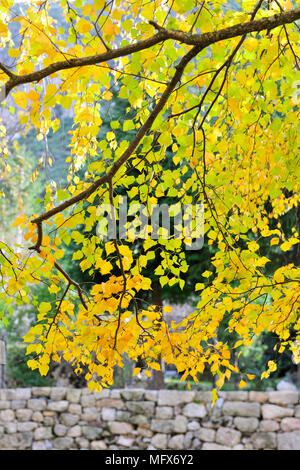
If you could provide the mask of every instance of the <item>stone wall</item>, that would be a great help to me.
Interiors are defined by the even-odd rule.
[[[211,407],[211,392],[128,389],[129,390],[104,390],[99,393],[92,393],[85,389],[75,389],[43,387],[41,388],[6,389],[0,390],[0,449],[30,449],[43,450],[54,449],[135,450],[173,449],[184,450],[232,450],[239,449],[254,450],[259,449],[300,450],[300,404],[298,391],[247,392],[221,392],[219,399],[215,406]]]

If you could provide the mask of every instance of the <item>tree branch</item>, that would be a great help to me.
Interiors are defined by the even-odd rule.
[[[151,37],[136,43],[116,49],[107,51],[101,54],[79,58],[74,58],[54,63],[41,70],[36,71],[20,76],[15,75],[11,76],[5,86],[5,97],[9,94],[12,89],[19,85],[27,83],[38,82],[44,78],[54,74],[59,71],[83,66],[94,65],[117,58],[127,56],[131,54],[148,48],[168,39],[172,39],[185,44],[199,47],[202,49],[217,42],[253,32],[259,32],[265,30],[269,31],[279,26],[288,24],[300,19],[300,7],[293,10],[291,10],[260,19],[239,24],[217,31],[209,32],[202,34],[193,34],[171,29],[166,29],[151,20],[150,22],[159,32]]]

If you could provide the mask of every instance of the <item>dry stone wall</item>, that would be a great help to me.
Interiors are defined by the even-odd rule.
[[[40,387],[36,388],[6,389],[0,390],[0,449],[39,450],[57,449],[62,450],[81,449],[104,450],[152,450],[156,449],[173,450],[300,450],[300,404],[298,391],[243,392],[222,392],[215,406],[211,407],[211,392],[130,389],[126,390],[107,390],[97,393],[82,389]]]

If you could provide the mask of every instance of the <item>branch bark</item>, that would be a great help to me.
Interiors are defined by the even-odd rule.
[[[79,58],[74,58],[54,63],[41,70],[35,71],[21,76],[15,75],[10,72],[10,78],[5,85],[5,97],[9,94],[11,90],[17,86],[27,83],[38,82],[44,78],[54,74],[59,71],[83,66],[94,65],[117,58],[127,56],[136,52],[144,50],[168,39],[172,39],[178,42],[202,48],[207,47],[212,44],[253,32],[259,32],[265,30],[269,31],[279,26],[285,25],[294,22],[300,18],[300,7],[298,8],[253,21],[246,22],[216,31],[199,34],[192,34],[176,30],[163,28],[153,21],[149,22],[159,31],[154,36],[130,45],[113,50],[109,50],[101,54]]]

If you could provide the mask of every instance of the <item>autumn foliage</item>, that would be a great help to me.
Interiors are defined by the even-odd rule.
[[[240,375],[240,388],[254,377],[246,371],[240,371],[228,342],[219,340],[219,328],[226,322],[227,332],[238,339],[232,347],[237,351],[265,331],[272,332],[278,339],[273,361],[266,364],[265,379],[276,369],[276,355],[290,348],[296,362],[300,362],[299,269],[297,265],[299,182],[299,121],[300,101],[296,82],[300,80],[299,7],[292,0],[244,1],[235,8],[217,0],[152,0],[56,0],[32,1],[20,11],[15,0],[2,0],[0,6],[0,47],[4,48],[7,60],[0,63],[0,81],[3,110],[12,99],[17,119],[25,130],[36,128],[38,140],[46,140],[49,131],[56,131],[61,123],[54,110],[59,107],[73,113],[66,188],[59,188],[49,183],[45,189],[42,211],[18,216],[13,225],[22,229],[23,243],[18,249],[0,242],[0,298],[7,304],[31,304],[30,287],[44,282],[56,299],[53,303],[43,302],[38,306],[37,321],[25,337],[27,352],[37,355],[27,363],[43,375],[48,373],[50,362],[65,359],[72,364],[76,374],[87,368],[86,379],[91,390],[113,385],[113,368],[123,365],[123,354],[133,360],[144,359],[147,375],[160,368],[158,358],[177,367],[183,378],[191,377],[195,380],[207,367],[216,377],[217,390],[235,373]],[[161,286],[173,285],[182,290],[189,267],[185,254],[191,240],[182,227],[182,237],[152,237],[150,224],[144,239],[118,238],[117,229],[111,240],[103,240],[95,233],[101,204],[108,204],[114,209],[116,230],[123,194],[127,196],[130,211],[134,204],[142,203],[150,214],[153,206],[169,200],[176,206],[203,204],[205,243],[214,248],[209,270],[205,270],[196,286],[197,303],[194,312],[177,324],[172,319],[172,311],[139,301],[141,292],[152,289],[151,279],[147,275],[147,265],[159,254],[160,262],[154,273]],[[114,96],[128,101],[128,108],[123,123],[112,121],[104,139],[97,138],[102,127],[101,106]],[[72,260],[95,279],[99,273],[104,279],[86,287],[73,279],[64,268],[65,249],[72,242],[78,245]],[[10,162],[5,137],[5,122],[1,122],[1,171],[4,175]],[[281,258],[281,266],[271,273],[268,269],[268,248],[276,248]],[[282,230],[280,218],[291,211],[295,213],[294,229],[289,235]],[[65,26],[61,27],[51,13],[53,5],[58,7]],[[15,22],[19,28],[17,38],[10,31]],[[119,139],[119,129],[126,133],[126,139]]]

